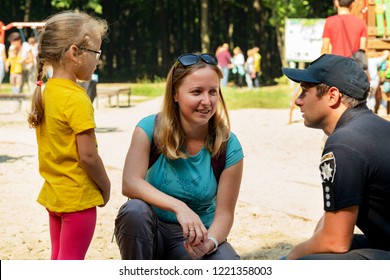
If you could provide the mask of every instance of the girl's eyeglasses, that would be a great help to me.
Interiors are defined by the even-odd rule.
[[[85,47],[76,45],[80,50],[92,52],[96,54],[96,59],[99,60],[102,52],[100,51],[102,50],[97,51],[86,48]]]
[[[179,56],[178,59],[179,63],[186,67],[196,64],[199,60],[199,58],[206,63],[212,65],[217,65],[218,63],[217,59],[212,55],[210,54],[205,53],[201,54],[184,54]]]

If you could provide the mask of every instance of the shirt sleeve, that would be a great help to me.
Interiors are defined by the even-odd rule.
[[[329,29],[329,20],[327,19],[326,18],[323,31],[322,38],[330,38]]]
[[[153,134],[154,130],[154,126],[155,122],[156,114],[152,114],[154,115],[150,115],[140,120],[136,126],[139,127],[144,130],[148,137],[150,142],[152,142]]]
[[[320,165],[320,172],[322,180],[323,189],[324,207],[324,211],[332,211],[339,210],[344,208],[361,204],[363,200],[365,181],[367,177],[368,169],[367,159],[361,154],[355,150],[344,145],[329,145],[324,151]]]
[[[96,126],[94,119],[94,110],[91,102],[88,96],[84,93],[78,93],[74,92],[76,93],[70,95],[67,101],[64,112],[65,115],[70,127],[71,127],[75,134],[80,133],[89,129],[95,128]]]
[[[242,147],[238,139],[235,134],[231,132],[230,135],[227,146],[226,159],[225,168],[227,168],[235,164],[241,160],[242,160],[244,156]]]

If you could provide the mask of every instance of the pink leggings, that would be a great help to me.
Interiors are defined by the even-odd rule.
[[[51,260],[83,260],[90,244],[93,236],[96,224],[96,206],[82,211],[67,213],[58,213],[49,211],[49,219],[51,242],[52,249],[51,256]]]

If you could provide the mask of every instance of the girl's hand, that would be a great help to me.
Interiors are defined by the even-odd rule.
[[[103,204],[99,205],[99,207],[104,207],[108,202],[110,198],[110,191],[106,192],[102,192],[102,194],[104,202]]]
[[[175,212],[177,219],[183,230],[183,236],[188,237],[187,241],[191,246],[195,246],[204,242],[208,240],[208,233],[206,228],[203,224],[198,215],[185,204],[184,204]]]

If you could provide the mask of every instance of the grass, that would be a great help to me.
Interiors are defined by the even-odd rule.
[[[227,104],[229,109],[233,110],[247,108],[267,108],[271,109],[282,108],[289,108],[290,103],[293,96],[293,89],[288,85],[278,85],[274,86],[268,86],[250,90],[245,87],[241,89],[230,86],[222,89],[223,95]],[[133,83],[128,85],[132,88],[132,95],[144,96],[148,99],[163,95],[165,88],[165,83]]]
[[[223,94],[228,107],[231,110],[247,108],[267,108],[271,109],[288,108],[292,98],[294,89],[288,85],[280,84],[282,85],[270,86],[265,86],[258,89],[254,89],[250,90],[245,87],[240,89],[233,86],[229,86],[222,89]],[[136,96],[139,98],[134,98],[134,102],[140,102],[152,99],[156,97],[164,94],[165,88],[165,83],[131,83],[121,84],[112,83],[108,84],[98,84],[105,87],[128,86],[132,88],[132,96]],[[1,93],[11,93],[11,87],[9,83],[3,83],[1,86]],[[27,85],[23,88],[27,91]]]
[[[287,85],[278,85],[274,86],[268,86],[257,89],[248,90],[247,88],[238,89],[233,87],[227,87],[222,90],[224,97],[229,109],[233,110],[237,109],[250,108],[266,108],[270,109],[283,108],[288,108],[293,95],[292,92],[294,91]]]

